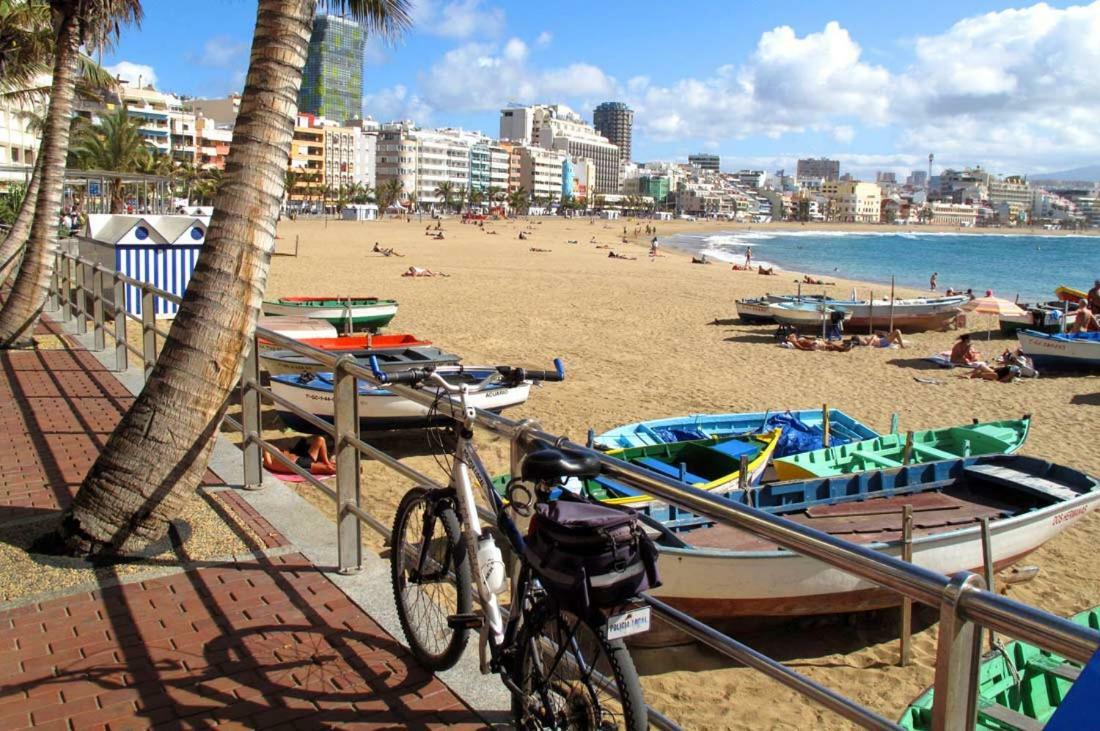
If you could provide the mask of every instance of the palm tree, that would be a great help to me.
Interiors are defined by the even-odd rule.
[[[53,36],[51,25],[50,8],[46,4],[21,0],[0,0],[0,93],[7,99],[26,99],[36,93],[34,86],[38,77],[50,72],[50,62],[53,56]]]
[[[442,199],[444,209],[448,209],[451,205],[456,192],[456,188],[454,184],[448,181],[445,181],[438,184],[432,193],[437,197]]]
[[[403,181],[399,178],[395,178],[384,181],[376,187],[376,198],[379,209],[379,217],[382,218],[390,207],[394,205],[400,197],[403,190]]]
[[[464,187],[457,189],[454,195],[454,208],[456,213],[460,213],[465,206],[467,200],[469,195],[469,190]]]
[[[69,157],[76,168],[112,171],[122,173],[142,172],[156,174],[164,167],[163,161],[156,158],[140,133],[140,121],[129,116],[126,106],[120,106],[114,113],[104,116],[98,123],[81,127],[74,136],[70,145]],[[110,213],[118,214],[126,212],[126,197],[121,176],[111,180]]]
[[[468,197],[468,202],[471,211],[474,207],[479,207],[485,199],[485,193],[477,188],[471,190]]]
[[[486,198],[491,208],[493,204],[499,202],[505,194],[502,189],[496,186],[489,186],[486,190]]]
[[[319,7],[354,13],[370,28],[390,34],[408,25],[408,2],[400,0],[259,0],[250,62],[223,185],[216,199],[214,214],[185,299],[174,320],[161,353],[141,393],[116,428],[60,522],[58,532],[64,551],[83,555],[133,551],[163,537],[171,520],[196,488],[206,468],[210,447],[249,349],[266,283],[297,110],[297,96],[308,49],[314,10]]]
[[[50,0],[55,33],[52,91],[40,151],[40,182],[29,236],[21,263],[10,294],[0,311],[0,348],[8,348],[24,341],[23,335],[32,330],[44,305],[53,271],[58,234],[56,218],[61,203],[66,159],[81,45],[100,46],[117,36],[123,24],[140,21],[141,9],[139,0]]]
[[[518,189],[509,193],[507,199],[509,207],[512,209],[514,215],[518,214],[521,210],[527,209],[529,204],[529,197],[528,193],[524,187],[520,186]]]

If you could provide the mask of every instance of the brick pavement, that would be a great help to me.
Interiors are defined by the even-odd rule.
[[[97,588],[85,587],[71,595],[0,611],[0,729],[137,729],[248,728],[252,729],[405,728],[485,728],[485,724],[438,679],[415,664],[405,650],[319,571],[238,494],[227,489],[214,494],[219,509],[234,512],[262,542],[240,534],[257,551],[253,557],[220,564],[199,562],[169,576]],[[69,502],[84,473],[131,398],[122,386],[88,352],[74,350],[0,353],[0,426],[12,447],[0,454],[0,525],[35,514],[45,519]]]

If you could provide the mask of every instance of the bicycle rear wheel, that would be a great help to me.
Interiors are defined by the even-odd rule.
[[[450,627],[448,620],[451,615],[471,613],[472,604],[472,580],[465,542],[450,495],[415,487],[404,496],[397,511],[393,528],[391,554],[391,576],[398,617],[414,657],[424,666],[437,671],[453,667],[466,647],[470,629]]]
[[[602,628],[564,611],[555,610],[545,604],[532,611],[529,623],[521,633],[514,680],[521,692],[513,693],[512,708],[517,728],[527,731],[550,729],[578,729],[643,731],[648,725],[647,712],[637,674],[627,649],[621,640],[607,641],[602,634]]]

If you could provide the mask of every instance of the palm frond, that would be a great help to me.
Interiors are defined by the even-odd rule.
[[[140,25],[143,15],[141,0],[79,0],[64,2],[60,0],[50,0],[51,4],[69,6],[64,9],[74,13],[79,18],[81,26],[81,41],[87,48],[104,50],[111,48],[120,35],[123,27],[129,25]]]
[[[412,25],[410,0],[318,0],[318,9],[335,14],[348,16],[362,25],[368,33],[390,40],[396,40]]]

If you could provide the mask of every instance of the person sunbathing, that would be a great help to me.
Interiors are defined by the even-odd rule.
[[[527,240],[528,236],[526,232],[522,231],[520,231],[518,235],[518,239],[521,240]]]
[[[751,267],[747,265],[737,264],[736,263],[732,265],[731,269],[735,271],[751,271]]]
[[[542,253],[549,253],[553,250],[548,249],[533,247],[529,247],[529,251],[533,252]]]
[[[382,254],[384,256],[389,257],[393,256],[402,257],[404,256],[391,247],[380,247],[379,243],[376,241],[372,250],[373,252]]]
[[[907,344],[904,341],[900,330],[895,329],[892,333],[878,332],[867,336],[853,335],[851,339],[854,345],[882,348],[888,348],[896,344],[900,348],[905,348]]]
[[[438,231],[433,237],[433,239],[438,240],[444,240],[445,236],[443,231]]]
[[[824,281],[820,279],[816,279],[808,275],[805,275],[803,281],[804,283],[816,285],[820,285],[824,284]]]
[[[1002,383],[1010,383],[1020,376],[1020,367],[1016,365],[1004,365],[997,368],[993,368],[985,364],[979,364],[968,373],[962,375],[963,378],[975,378]]]
[[[794,333],[790,333],[784,342],[796,349],[807,351],[818,351],[845,352],[851,349],[854,344],[850,341],[842,343],[825,341],[810,337],[802,337]]]
[[[701,257],[692,257],[691,264],[710,264],[712,263],[704,253]]]
[[[334,475],[336,467],[329,457],[326,441],[322,435],[300,438],[290,450],[279,450],[283,455],[295,463],[299,467],[315,475]],[[262,450],[262,461],[264,468],[270,471],[286,473],[290,471],[284,464],[275,461],[269,452]]]
[[[422,268],[414,266],[410,266],[401,276],[408,277],[449,277],[450,275],[440,272],[436,272],[426,268]]]
[[[638,258],[624,255],[611,251],[608,256],[610,258],[626,260],[635,260]]]
[[[774,267],[766,268],[762,266],[758,266],[757,273],[761,275],[775,275]]]
[[[950,351],[949,360],[952,365],[971,366],[981,362],[981,354],[973,347],[969,333],[964,333],[958,337],[957,341]]]

